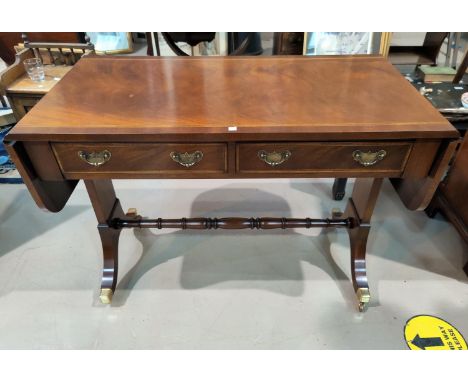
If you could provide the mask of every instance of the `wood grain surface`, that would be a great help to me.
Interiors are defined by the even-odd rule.
[[[411,144],[390,142],[383,144],[378,142],[366,143],[349,143],[345,142],[325,143],[301,143],[289,142],[287,143],[243,143],[238,145],[237,158],[237,171],[241,173],[251,173],[260,175],[266,173],[287,174],[298,172],[303,174],[314,173],[319,174],[328,172],[332,169],[337,176],[341,173],[354,174],[349,176],[376,176],[385,177],[401,175],[411,148]],[[371,166],[366,167],[354,160],[352,153],[358,150],[364,152],[377,152],[384,149],[386,153],[385,158]],[[289,159],[278,165],[272,166],[259,159],[258,155],[259,151],[274,152],[282,152],[286,150],[291,154]]]
[[[187,176],[192,177],[202,174],[210,174],[214,176],[220,176],[227,171],[227,148],[225,144],[146,144],[142,143],[132,144],[113,143],[103,144],[80,144],[58,143],[53,145],[57,160],[64,174],[68,177],[88,177],[93,174],[100,174],[106,177],[120,178],[149,177],[164,177],[172,175],[179,177]],[[112,154],[109,161],[98,167],[90,165],[84,161],[77,155],[79,151],[94,152],[101,152],[105,150]],[[193,153],[197,151],[201,152],[203,156],[199,162],[189,167],[185,167],[172,159],[170,155],[172,152],[181,153]]]
[[[93,140],[138,141],[150,137],[158,141],[185,140],[199,141],[272,140],[320,140],[420,138],[454,138],[459,134],[384,58],[375,56],[282,57],[177,57],[173,58],[133,57],[91,57],[80,60],[73,68],[10,133],[10,140],[49,140],[68,139],[88,141]],[[229,130],[230,125],[238,128]]]
[[[44,94],[48,92],[69,72],[72,67],[71,66],[57,65],[45,65],[44,67],[45,77],[44,81],[32,81],[26,73],[13,82],[6,90],[9,93],[15,93],[40,94]]]
[[[442,193],[465,225],[465,232],[468,232],[468,203],[465,199],[468,194],[468,137],[465,137],[456,155],[448,176],[440,186]],[[468,235],[466,235],[465,239],[468,243]]]

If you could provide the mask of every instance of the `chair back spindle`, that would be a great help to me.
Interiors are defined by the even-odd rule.
[[[85,34],[85,43],[60,43],[38,42],[30,42],[26,33],[22,33],[23,43],[24,41],[24,47],[32,50],[36,58],[40,58],[43,62],[45,57],[54,66],[57,62],[60,65],[74,65],[83,55],[94,52],[94,46],[91,42],[89,36]],[[77,53],[81,51],[81,54]]]

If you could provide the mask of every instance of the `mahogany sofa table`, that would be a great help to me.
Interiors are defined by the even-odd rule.
[[[83,178],[96,215],[103,248],[104,263],[101,290],[101,301],[110,303],[117,281],[118,241],[121,229],[131,227],[198,229],[256,229],[334,227],[347,229],[350,238],[352,281],[362,311],[370,300],[365,264],[366,246],[372,213],[384,178],[390,178],[406,207],[412,210],[424,209],[434,193],[456,144],[459,134],[384,58],[376,56],[310,57],[193,57],[189,58],[107,57],[88,56],[79,61],[73,68],[7,135],[9,151],[36,203],[43,209],[56,212],[64,207],[79,180]],[[328,219],[294,218],[220,218],[142,219],[134,211],[125,215],[113,188],[112,179],[119,178],[289,178],[312,177],[357,178],[345,212],[332,214]]]

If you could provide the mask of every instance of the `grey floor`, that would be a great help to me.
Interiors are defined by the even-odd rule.
[[[468,338],[468,279],[461,268],[468,259],[468,251],[454,229],[442,219],[428,219],[423,212],[411,212],[405,209],[389,183],[385,182],[375,213],[368,248],[368,272],[373,302],[366,313],[358,313],[351,285],[347,234],[343,231],[293,230],[276,232],[256,231],[217,231],[213,232],[138,230],[123,231],[120,244],[121,263],[118,287],[111,306],[100,305],[98,296],[101,267],[101,250],[94,217],[84,188],[81,183],[66,208],[59,214],[46,213],[37,209],[23,185],[0,185],[0,349],[364,349],[406,349],[403,330],[406,321],[414,315],[431,314],[447,320]],[[325,217],[333,207],[345,208],[345,201],[335,202],[330,199],[331,179],[305,180],[115,181],[116,188],[125,208],[135,207],[144,215],[155,217],[210,216],[294,216]]]

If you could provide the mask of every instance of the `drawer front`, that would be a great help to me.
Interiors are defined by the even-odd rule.
[[[402,173],[412,147],[412,142],[342,142],[326,143],[316,142],[312,143],[283,142],[279,143],[246,143],[237,145],[237,159],[236,164],[238,173],[251,174],[295,174],[302,173],[306,175],[312,173],[325,176],[336,176],[341,174],[349,176],[372,176],[381,174],[383,176],[398,176]]]
[[[227,171],[227,152],[225,144],[212,143],[206,144],[176,144],[169,143],[165,144],[151,143],[85,143],[81,144],[75,143],[51,143],[62,172],[67,176],[87,174],[103,174],[118,177],[154,176],[178,175],[190,177],[190,174],[198,175],[223,173]]]

